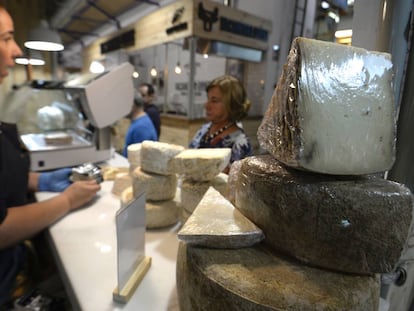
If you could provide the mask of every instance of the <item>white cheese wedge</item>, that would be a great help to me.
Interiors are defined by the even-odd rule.
[[[231,155],[231,148],[202,148],[200,149],[188,149],[181,152],[174,157],[171,163],[175,173],[182,175],[184,179],[199,181],[209,181],[216,177],[229,163]]]
[[[153,141],[143,141],[141,148],[141,169],[146,172],[159,174],[166,175],[174,173],[171,167],[170,163],[172,158],[185,149],[183,146]]]
[[[259,245],[252,247],[236,249],[220,249],[196,247],[180,242],[178,250],[176,274],[177,278],[177,291],[180,310],[212,310],[243,311],[260,310],[264,311],[287,310],[314,311],[318,310],[355,311],[378,311],[380,295],[380,281],[378,276],[359,276],[322,270],[299,264],[297,261],[289,261],[282,256],[278,256]]]
[[[259,145],[280,161],[290,166],[315,172],[339,175],[359,175],[385,171],[392,167],[395,157],[396,117],[394,94],[392,83],[393,70],[390,54],[370,51],[360,48],[305,38],[296,38],[293,42],[287,61],[272,98],[258,131]]]
[[[210,186],[214,188],[226,197],[228,192],[227,187],[227,183],[228,175],[224,173],[219,173],[215,178],[210,181],[202,182],[190,180],[182,180],[180,189],[181,189],[181,207],[191,213],[192,213],[203,197],[207,191]]]
[[[392,272],[401,255],[402,250],[408,235],[411,222],[414,200],[410,190],[403,185],[374,176],[339,176],[320,174],[314,174],[290,168],[275,159],[270,155],[246,157],[242,163],[236,186],[236,198],[235,205],[242,213],[263,230],[266,237],[264,242],[274,250],[293,257],[307,264],[337,271],[359,274],[386,273]]]
[[[137,197],[141,192],[145,192],[147,200],[157,201],[168,200],[173,199],[175,195],[177,186],[177,175],[161,175],[153,173],[144,172],[140,167],[137,167],[132,174],[132,182],[134,197]]]
[[[265,239],[262,230],[244,216],[225,198],[216,190],[211,186],[207,191],[199,204],[178,233],[178,238],[187,243],[206,247],[219,248],[238,248],[251,246]]]

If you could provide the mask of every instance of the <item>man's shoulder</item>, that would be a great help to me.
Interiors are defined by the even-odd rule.
[[[145,105],[144,107],[144,111],[146,112],[150,111],[151,112],[155,112],[159,113],[159,111],[158,107],[154,104],[150,103],[152,104]]]

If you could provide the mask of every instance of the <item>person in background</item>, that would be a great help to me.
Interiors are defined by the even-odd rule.
[[[153,123],[156,130],[158,139],[159,139],[160,135],[161,126],[160,113],[157,107],[153,102],[155,96],[155,92],[154,88],[151,84],[147,83],[143,83],[139,86],[138,90],[144,101],[144,110],[150,118]]]
[[[82,206],[93,198],[100,188],[96,181],[81,181],[72,183],[68,180],[72,169],[68,168],[46,173],[29,172],[30,164],[29,153],[19,138],[16,125],[0,122],[0,310],[9,301],[14,298],[13,294],[18,285],[18,276],[28,262],[28,250],[24,241],[34,236],[71,211]],[[0,5],[0,84],[8,74],[8,68],[14,66],[14,59],[23,53],[14,40],[14,27],[12,18],[5,8]],[[52,198],[41,202],[28,199],[34,191],[63,191]]]
[[[124,147],[123,151],[123,155],[127,158],[127,149],[129,145],[137,143],[141,143],[142,141],[147,140],[157,141],[158,139],[157,133],[155,128],[151,120],[148,115],[144,111],[144,102],[142,97],[135,96],[134,102],[129,118],[131,119],[131,123],[126,134]]]
[[[239,80],[232,76],[225,75],[216,78],[208,84],[206,88],[207,94],[207,101],[205,104],[205,112],[208,123],[204,124],[196,133],[189,145],[190,148],[222,148],[226,147],[232,149],[230,163],[252,155],[252,148],[250,142],[241,125],[240,121],[246,117],[251,104],[247,98],[245,89]],[[223,172],[228,173],[229,167]]]

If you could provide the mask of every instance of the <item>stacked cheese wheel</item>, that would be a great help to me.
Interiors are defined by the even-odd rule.
[[[191,243],[181,241],[177,263],[177,284],[180,310],[378,310],[380,282],[379,274],[393,272],[405,243],[412,218],[413,196],[406,186],[381,178],[381,173],[391,168],[395,157],[395,115],[392,84],[392,64],[388,54],[304,38],[295,38],[285,66],[270,104],[258,131],[258,141],[269,154],[247,158],[232,166],[229,177],[229,198],[234,204],[235,208],[262,230],[266,238],[259,244],[237,249],[222,249],[214,246],[206,247],[205,236],[197,243],[192,235]]]
[[[180,176],[181,186],[181,222],[184,224],[199,203],[209,187],[213,187],[225,196],[227,192],[227,175],[220,172],[228,165],[231,154],[231,149],[227,148],[206,148],[202,149],[189,149],[185,150],[173,158],[172,164],[174,171]]]
[[[160,142],[144,141],[139,149],[140,154],[135,164],[140,163],[140,165],[135,167],[132,171],[132,189],[127,189],[124,197],[127,201],[130,196],[136,197],[145,191],[146,203],[146,228],[151,229],[160,228],[172,225],[178,222],[179,218],[179,210],[177,198],[177,176],[171,169],[171,159],[177,154],[182,151],[185,147]]]

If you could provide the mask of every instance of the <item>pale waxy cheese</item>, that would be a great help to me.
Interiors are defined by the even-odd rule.
[[[199,149],[186,149],[175,156],[172,161],[172,167],[174,172],[180,175],[185,179],[197,181],[209,181],[213,179],[226,168],[229,163],[231,155],[231,148],[201,148]]]
[[[187,243],[206,247],[221,248],[238,248],[251,246],[259,242],[264,239],[263,231],[243,215],[225,198],[216,190],[212,187],[209,187],[199,204],[178,233],[178,238]]]
[[[152,173],[145,172],[139,167],[134,170],[132,174],[132,182],[134,197],[136,197],[142,192],[146,192],[146,199],[149,200],[156,201],[169,200],[174,198],[176,193],[177,183],[177,175],[163,175]]]
[[[146,172],[159,174],[166,175],[173,174],[174,172],[171,167],[171,161],[174,157],[185,149],[183,146],[153,141],[144,141],[141,145],[141,169]]]
[[[292,167],[320,173],[339,175],[360,175],[385,171],[391,168],[395,159],[396,115],[394,93],[392,85],[393,67],[390,54],[370,51],[360,48],[305,38],[296,38],[292,44],[288,59],[258,131],[259,145],[280,161]]]

